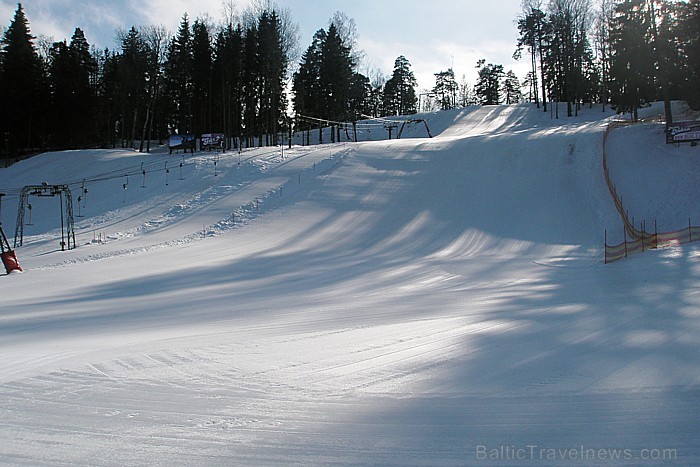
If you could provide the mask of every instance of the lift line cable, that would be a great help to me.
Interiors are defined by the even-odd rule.
[[[142,176],[145,170],[146,174],[166,171],[162,166],[163,162],[173,160],[172,156],[168,155],[151,160],[139,166],[134,166],[96,174],[88,178],[84,178],[63,183],[60,185],[66,185],[70,187],[83,187],[88,184],[96,183],[128,177]],[[1,189],[5,196],[5,201],[9,201],[19,199],[23,188],[16,188],[14,189]],[[242,160],[244,162],[276,153],[279,149],[277,148],[260,153],[253,154]],[[208,158],[207,154],[203,155],[201,153],[196,157],[203,157]],[[252,148],[256,150],[261,148]]]

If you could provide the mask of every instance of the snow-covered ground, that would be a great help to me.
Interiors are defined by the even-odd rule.
[[[580,117],[555,119],[531,106],[498,106],[426,114],[434,138],[428,139],[423,124],[409,124],[400,140],[254,149],[230,153],[167,154],[165,149],[146,155],[124,150],[74,151],[45,154],[0,170],[3,228],[13,239],[19,189],[28,184],[70,184],[73,194],[77,248],[62,252],[58,198],[34,198],[18,256],[25,272],[0,278],[0,463],[26,465],[280,465],[297,464],[499,465],[700,463],[698,418],[700,401],[700,250],[696,244],[649,252],[604,266],[603,234],[623,229],[602,175],[602,133],[611,114],[584,108]],[[688,217],[700,218],[700,148],[665,146],[658,126],[647,124],[613,131],[609,143],[611,174],[631,215],[658,220],[667,229],[685,228]]]

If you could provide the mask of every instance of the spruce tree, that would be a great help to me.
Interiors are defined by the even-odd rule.
[[[0,116],[0,127],[2,131],[0,141],[7,154],[15,154],[30,151],[36,148],[41,144],[36,131],[39,115],[42,78],[42,71],[41,62],[33,43],[35,38],[31,35],[28,21],[26,17],[21,3],[18,4],[13,20],[3,36],[0,57],[0,100],[3,104],[4,109]]]
[[[308,118],[319,118],[321,114],[321,92],[319,79],[322,60],[322,45],[326,39],[326,34],[325,30],[321,29],[315,33],[311,44],[303,54],[300,61],[298,71],[294,73],[292,85],[293,101],[294,108],[298,119],[297,125],[299,129],[306,132],[308,142],[308,133],[311,128],[316,125],[316,121]]]
[[[257,46],[259,56],[264,57],[260,64],[260,87],[259,91],[261,120],[268,144],[277,145],[278,141],[279,130],[284,123],[284,116],[286,112],[286,96],[284,92],[284,79],[287,67],[287,61],[283,48],[283,43],[279,18],[275,12],[262,11],[258,21],[259,29]]]
[[[76,148],[88,146],[97,142],[97,120],[95,111],[97,63],[90,52],[90,47],[81,28],[76,28],[69,46],[65,41],[53,43],[49,53],[48,76],[51,91],[48,116],[50,120],[50,146],[56,148]]]
[[[96,143],[96,116],[94,111],[96,96],[95,84],[97,69],[97,64],[90,51],[90,46],[81,28],[76,28],[70,42],[68,49],[71,71],[69,88],[73,97],[71,105],[63,109],[64,114],[60,117],[71,121],[72,127],[71,135],[73,139],[72,147],[82,147]]]
[[[168,98],[169,114],[168,122],[170,126],[176,129],[179,134],[185,134],[193,131],[192,124],[192,39],[188,15],[184,13],[177,33],[170,43],[165,64],[166,94]]]
[[[52,123],[51,128],[50,146],[59,149],[76,147],[76,118],[78,114],[73,107],[81,103],[73,98],[80,81],[75,61],[65,41],[53,43],[50,53],[49,76],[51,87],[51,95],[49,109],[49,118]]]
[[[322,102],[321,117],[336,121],[345,121],[350,119],[347,105],[354,64],[350,55],[350,48],[344,44],[336,29],[335,25],[331,23],[325,41],[322,45],[322,59],[319,78]]]
[[[257,109],[259,102],[260,80],[260,63],[262,59],[259,54],[257,45],[258,39],[258,30],[256,24],[251,24],[246,29],[244,37],[243,78],[244,130],[246,139],[246,145],[250,147],[255,145],[255,136],[260,134],[259,143],[260,146],[262,142],[262,133],[259,129],[259,122]]]
[[[298,72],[295,73],[293,80],[294,105],[297,115],[311,117],[307,122],[307,129],[314,124],[319,125],[319,137],[322,143],[322,124],[324,120],[328,122],[339,122],[350,121],[355,118],[350,103],[352,91],[358,88],[352,84],[355,78],[354,63],[351,56],[351,48],[346,45],[332,22],[327,32],[322,29],[316,32],[312,44],[303,55]],[[338,132],[332,132],[332,141],[334,141],[340,130],[338,126]]]
[[[213,67],[211,41],[207,25],[203,21],[196,19],[192,26],[192,51],[191,64],[192,94],[192,126],[190,131],[197,135],[213,131],[212,124],[212,103],[211,99]]]
[[[120,104],[121,87],[120,64],[120,57],[116,52],[105,49],[102,57],[100,86],[98,103],[99,115],[98,127],[101,138],[100,138],[107,147],[116,147],[120,127],[122,106]]]
[[[243,68],[242,64],[243,48],[243,31],[240,25],[235,26],[230,22],[225,28],[220,31],[215,42],[213,82],[213,101],[214,114],[219,116],[221,122],[219,127],[227,137],[227,148],[231,147],[229,142],[234,141],[234,146],[238,148],[242,122],[241,118],[243,105],[242,98],[242,82]]]
[[[119,75],[121,80],[120,93],[121,117],[121,134],[122,146],[134,147],[136,141],[141,135],[141,129],[146,119],[146,108],[149,101],[147,91],[148,62],[150,54],[150,50],[142,35],[133,25],[122,39],[122,49],[119,61]]]

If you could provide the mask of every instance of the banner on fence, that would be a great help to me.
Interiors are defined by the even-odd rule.
[[[194,153],[195,145],[195,136],[192,134],[186,134],[182,135],[174,134],[169,136],[169,149],[171,154],[173,150],[182,149],[186,151],[189,150]]]
[[[211,133],[209,134],[202,134],[201,139],[201,149],[224,149],[224,139],[225,137],[223,133]]]
[[[669,126],[666,132],[666,140],[667,144],[686,142],[700,141],[700,121],[683,121],[681,122],[675,122]]]

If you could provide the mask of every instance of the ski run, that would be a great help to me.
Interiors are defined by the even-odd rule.
[[[18,259],[25,272],[0,276],[0,461],[6,465],[572,465],[700,464],[700,248],[694,243],[655,250],[604,265],[605,230],[610,244],[623,242],[623,225],[602,174],[603,133],[610,122],[623,117],[585,106],[577,117],[556,119],[531,105],[468,108],[422,115],[434,137],[429,139],[424,123],[407,124],[400,139],[389,140],[382,124],[359,128],[360,141],[306,146],[276,147],[169,155],[166,146],[147,154],[122,149],[48,152],[0,170],[2,227],[13,240],[20,189],[28,184],[68,184],[73,194],[76,248],[61,252],[60,208],[56,197],[30,197]],[[613,129],[606,144],[611,177],[629,214],[662,232],[700,224],[700,147],[665,145],[663,125],[650,122]],[[650,118],[660,114],[659,105],[645,110]]]

